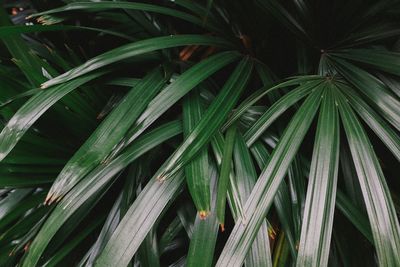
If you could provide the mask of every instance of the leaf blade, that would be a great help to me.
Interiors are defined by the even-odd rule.
[[[164,85],[165,81],[159,69],[156,69],[145,76],[137,86],[129,91],[117,106],[111,112],[78,150],[70,159],[58,176],[50,189],[46,200],[49,204],[63,196],[67,192],[81,179],[96,166],[101,163],[117,144],[122,140],[126,133],[148,104],[157,93]]]
[[[221,227],[221,230],[224,231],[225,213],[226,196],[227,194],[229,180],[229,176],[231,172],[232,160],[232,155],[235,142],[236,129],[236,125],[232,125],[227,131],[224,146],[222,159],[219,178],[218,180],[217,197],[217,218]]]
[[[52,90],[41,91],[30,98],[13,116],[8,122],[0,134],[0,161],[4,159],[10,152],[29,128],[55,103],[67,94],[87,82],[100,76],[103,73],[99,72],[100,73],[94,73],[66,83],[51,89]]]
[[[55,207],[52,213],[48,218],[33,242],[27,255],[23,262],[24,267],[36,265],[51,239],[62,225],[78,210],[83,207],[91,210],[86,204],[94,205],[92,202],[98,200],[98,196],[109,183],[113,177],[135,159],[162,142],[182,132],[180,121],[173,121],[157,128],[140,138],[123,153],[119,157],[115,159],[106,166],[101,166],[95,170],[82,181],[61,200]]]
[[[400,228],[392,200],[390,196],[390,192],[388,188],[377,158],[371,146],[371,144],[364,130],[343,95],[338,92],[336,96],[338,102],[341,119],[344,127],[359,180],[372,230],[373,235],[378,256],[379,263],[384,266],[395,266],[400,264],[400,257],[399,253],[400,241]]]
[[[244,210],[246,218],[246,223],[241,218],[237,221],[233,230],[221,254],[216,266],[241,266],[245,256],[263,220],[274,197],[276,191],[291,161],[311,123],[319,105],[321,96],[321,90],[315,90],[306,100],[291,121],[284,134],[274,151],[268,165],[263,171],[258,180],[247,202]]]
[[[340,134],[339,129],[339,121],[338,112],[334,101],[333,86],[327,87],[322,100],[315,141],[306,200],[297,260],[297,266],[328,266],[328,261],[333,223],[333,219],[336,195],[336,191],[339,161],[339,138]]]
[[[228,114],[239,99],[239,97],[246,86],[251,74],[253,66],[253,63],[250,58],[246,57],[238,64],[235,70],[226,82],[221,91],[206,111],[204,115],[192,132],[174,153],[160,176],[161,180],[168,178],[168,175],[172,174],[181,168],[196,155],[196,154],[212,137],[225,120]]]
[[[108,51],[89,60],[83,64],[68,71],[63,74],[58,76],[43,83],[41,87],[45,88],[59,84],[77,77],[121,60],[157,50],[188,45],[200,45],[223,46],[231,46],[227,42],[222,39],[210,36],[194,35],[170,35],[172,36],[155,37],[139,41],[116,48]]]
[[[185,166],[185,173],[187,185],[195,205],[201,217],[205,218],[210,211],[210,183],[207,147],[203,148],[197,156]],[[183,103],[183,120],[185,137],[189,136],[201,118],[204,112],[201,103],[200,92],[199,90],[195,90],[186,97]]]

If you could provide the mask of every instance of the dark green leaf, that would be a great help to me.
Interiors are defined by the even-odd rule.
[[[301,235],[297,260],[297,266],[328,266],[328,262],[333,222],[339,161],[339,118],[337,109],[335,103],[334,95],[335,91],[333,86],[328,86],[324,91],[318,123],[310,171]]]
[[[209,168],[207,148],[201,150],[197,156],[185,166],[185,174],[188,188],[199,214],[204,218],[207,216],[210,211],[210,178],[208,170]],[[201,104],[200,91],[196,90],[187,95],[183,103],[183,120],[185,137],[189,136],[199,122],[204,112]]]
[[[222,159],[219,178],[218,180],[217,201],[217,217],[218,221],[221,226],[221,230],[224,231],[225,214],[225,210],[226,198],[228,188],[229,180],[229,176],[232,170],[232,157],[233,149],[235,141],[236,130],[236,126],[235,124],[228,128],[226,135],[224,146]]]
[[[385,266],[395,266],[400,264],[400,232],[400,228],[391,196],[383,174],[371,144],[363,128],[356,116],[344,97],[337,91],[335,95],[338,103],[340,113],[355,166],[370,222],[380,265]]]
[[[45,88],[56,85],[83,75],[90,72],[116,62],[129,58],[162,49],[188,45],[208,45],[215,46],[230,47],[230,44],[219,38],[210,36],[198,35],[170,35],[172,36],[157,37],[139,41],[119,47],[104,53],[89,60],[83,64],[69,71],[42,84],[41,88]]]
[[[242,219],[238,219],[232,232],[224,248],[216,266],[241,266],[245,256],[258,232],[271,204],[277,190],[298,148],[308,129],[319,106],[323,87],[325,87],[320,85],[306,100],[301,107],[295,114],[274,151],[268,164],[262,172],[247,201],[244,211],[247,220]]]

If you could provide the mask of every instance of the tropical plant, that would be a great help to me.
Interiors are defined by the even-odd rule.
[[[89,1],[32,1],[0,1],[0,37],[2,42],[0,69],[0,266],[220,266],[400,266],[400,184],[398,178],[400,151],[400,3],[396,0],[321,0],[263,0],[231,1],[227,0]]]

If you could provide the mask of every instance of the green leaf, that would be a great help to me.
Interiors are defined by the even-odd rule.
[[[216,212],[211,212],[205,219],[200,216],[200,214],[197,214],[194,224],[193,228],[193,232],[190,239],[189,250],[187,254],[186,266],[191,267],[203,266],[202,267],[212,266],[217,238],[218,232],[218,223],[216,215]],[[211,209],[215,211],[216,207],[217,179],[217,167],[209,164],[210,168],[209,170],[211,178],[211,187],[210,189],[212,194],[211,205]]]
[[[10,53],[15,60],[14,62],[20,62],[24,64],[27,68],[21,68],[21,70],[33,86],[36,87],[40,84],[37,83],[36,77],[39,76],[43,78],[41,72],[43,64],[43,61],[41,60],[35,55],[30,51],[29,47],[20,36],[7,36],[9,37],[1,40],[3,42]],[[13,25],[12,24],[9,18],[9,14],[7,13],[5,8],[2,5],[0,8],[0,26],[8,27]]]
[[[400,34],[400,30],[397,24],[387,23],[384,23],[376,25],[369,25],[363,29],[361,29],[351,33],[348,37],[338,44],[344,44],[341,46],[348,47],[354,47],[359,45],[364,44],[370,43],[389,38],[399,36]]]
[[[223,232],[224,231],[225,213],[226,196],[227,194],[229,180],[229,176],[231,172],[232,166],[232,157],[233,149],[235,141],[236,130],[236,126],[235,124],[227,129],[226,136],[224,146],[222,159],[219,178],[218,180],[217,199],[217,218]]]
[[[345,50],[340,50],[336,52],[329,54],[336,56],[358,62],[364,63],[369,65],[379,70],[390,73],[396,75],[400,75],[400,53],[382,50],[380,49],[347,49]]]
[[[25,198],[24,198],[18,202],[18,206],[17,204],[13,209],[8,211],[6,215],[2,214],[1,213],[2,217],[0,219],[0,231],[3,232],[7,229],[8,225],[9,226],[19,218],[25,214],[30,210],[32,210],[32,211],[36,208],[41,204],[42,204],[44,196],[43,192],[39,192],[37,193],[33,193]],[[10,203],[12,203],[12,199],[8,199]],[[4,211],[5,207],[5,205],[2,205]]]
[[[62,7],[53,9],[38,13],[32,15],[31,17],[36,17],[63,12],[76,10],[81,11],[89,11],[91,10],[96,11],[115,9],[120,9],[133,10],[157,13],[174,17],[187,21],[200,26],[205,26],[201,19],[187,13],[178,10],[151,4],[130,2],[117,1],[101,2],[83,2],[76,2],[70,3]]]
[[[362,126],[351,108],[342,94],[337,90],[336,96],[342,121],[346,134],[355,166],[367,211],[374,239],[379,262],[380,266],[395,266],[400,265],[400,228],[391,196],[382,171],[379,165],[377,157],[367,136]]]
[[[104,221],[100,218],[96,218],[93,223],[84,229],[76,236],[70,241],[67,244],[63,245],[62,249],[60,250],[49,259],[46,263],[41,266],[46,267],[60,266],[61,262],[65,261],[65,257],[66,257],[81,243],[91,234],[93,233],[93,231]]]
[[[92,266],[95,259],[104,247],[105,244],[108,240],[120,221],[122,217],[120,208],[122,199],[122,195],[121,193],[115,201],[113,206],[109,212],[105,222],[104,223],[96,241],[89,250],[87,254],[82,259],[79,266]]]
[[[35,238],[25,259],[22,266],[35,266],[53,237],[64,224],[71,218],[75,218],[74,224],[78,224],[82,218],[81,210],[85,216],[95,204],[99,201],[100,197],[104,190],[113,180],[116,175],[133,161],[145,153],[166,140],[178,134],[182,131],[180,121],[174,121],[159,127],[144,135],[130,146],[120,156],[116,158],[107,165],[101,165],[93,171],[83,180],[74,187],[56,206]],[[156,183],[152,183],[156,187],[160,186]],[[75,217],[76,214],[81,216]],[[147,196],[152,198],[152,195]]]
[[[27,234],[38,222],[43,221],[45,217],[46,218],[49,211],[49,207],[42,207],[38,208],[31,212],[25,216],[21,217],[18,222],[15,223],[6,230],[0,237],[0,241],[4,243],[11,242],[17,238],[19,238]]]
[[[400,99],[400,81],[399,77],[392,76],[388,75],[384,75],[380,73],[377,74],[377,75],[382,82],[388,87],[389,87],[394,94],[396,94]]]
[[[169,246],[171,246],[175,240],[174,240],[177,236],[182,229],[183,231],[183,225],[179,216],[178,216],[173,219],[173,220],[168,226],[160,238],[158,244],[159,242],[158,248],[159,246],[160,253],[161,255],[168,251]]]
[[[137,86],[129,91],[117,106],[111,112],[73,156],[70,159],[56,179],[49,191],[46,201],[50,203],[60,198],[66,193],[89,172],[103,161],[112,150],[123,138],[129,129],[154,97],[161,89],[165,84],[165,79],[158,68],[145,76]]]
[[[14,147],[27,130],[54,104],[64,96],[70,92],[76,89],[80,86],[98,77],[104,73],[99,72],[81,77],[78,79],[61,84],[49,90],[43,90],[33,96],[19,109],[9,121],[0,134],[0,160],[4,159]]]
[[[367,217],[355,206],[352,203],[344,194],[344,193],[339,190],[337,191],[336,200],[336,205],[337,207],[342,213],[367,239],[372,245],[374,242],[370,225]]]
[[[294,89],[290,92],[282,97],[269,108],[247,131],[244,135],[248,146],[251,146],[270,125],[283,113],[294,104],[298,101],[306,96],[315,88],[322,82],[318,80],[316,81],[310,81],[306,82]]]
[[[286,232],[282,232],[281,234],[280,232],[279,238],[277,241],[276,247],[274,251],[274,258],[273,267],[283,267],[287,266],[287,262],[289,257],[289,247],[285,233]]]
[[[306,199],[302,225],[301,235],[297,260],[297,266],[328,266],[328,261],[330,249],[330,243],[332,231],[336,193],[339,159],[339,136],[340,136],[338,111],[335,104],[334,93],[335,93],[333,85],[326,87],[323,97],[318,123],[311,165]]]
[[[378,111],[387,120],[398,130],[400,130],[400,103],[397,98],[393,95],[381,81],[367,72],[341,59],[335,58],[334,60],[335,66],[343,77],[345,78],[352,84],[362,93],[369,98],[372,103],[378,107]]]
[[[141,164],[144,159],[139,159],[131,164],[128,170],[128,176],[124,184],[122,191],[115,201],[113,206],[109,212],[96,241],[90,249],[82,259],[79,265],[80,267],[87,266],[93,266],[94,262],[97,257],[101,252],[122,218],[131,204],[133,199],[136,195],[134,191],[138,189],[138,186],[141,181],[143,175],[144,175],[143,171],[144,167],[143,168]]]
[[[162,49],[188,45],[205,45],[221,47],[230,47],[229,43],[220,38],[216,37],[201,35],[172,35],[170,36],[156,37],[147,39],[124,45],[108,51],[89,60],[83,64],[70,70],[65,73],[42,84],[41,88],[45,88],[59,84],[69,80],[74,79],[85,74],[113,63],[129,58]]]
[[[18,204],[32,192],[32,189],[15,189],[10,192],[7,196],[0,200],[0,220],[2,220],[11,213],[12,213],[15,208],[18,208]]]
[[[292,210],[289,192],[288,187],[284,181],[282,181],[274,198],[274,203],[275,209],[278,215],[280,222],[282,226],[282,230],[285,234],[285,239],[287,239],[291,253],[294,258],[297,256],[296,244],[297,244],[296,240],[298,240],[294,233],[293,220],[298,218],[291,215]],[[271,157],[268,151],[265,146],[260,141],[256,141],[250,148],[253,155],[260,169],[264,169],[267,165]],[[289,173],[292,166],[291,166],[288,171]]]
[[[233,216],[236,221],[238,217],[243,217],[243,202],[239,193],[238,183],[236,182],[236,178],[233,172],[230,172],[228,192],[228,202]],[[211,142],[212,147],[214,154],[214,158],[220,170],[221,168],[223,153],[224,145],[225,141],[223,135],[218,131],[214,136]]]
[[[250,154],[243,137],[239,132],[236,136],[233,159],[234,157],[234,164],[236,172],[236,180],[240,195],[244,205],[252,190],[257,180],[257,174]],[[245,260],[245,266],[263,267],[264,266],[272,266],[271,254],[269,240],[267,224],[265,220],[262,224],[258,233]]]
[[[222,52],[208,58],[198,63],[186,71],[157,95],[149,104],[147,108],[138,119],[134,127],[127,133],[127,137],[114,151],[115,154],[120,149],[134,140],[148,127],[178,101],[191,90],[194,88],[217,71],[238,58],[239,54],[235,52]]]
[[[304,82],[311,81],[315,79],[320,79],[320,76],[302,76],[300,77],[296,77],[287,81],[282,82],[272,87],[268,84],[264,86],[260,89],[255,92],[245,100],[241,102],[239,106],[236,108],[234,113],[229,117],[227,121],[224,125],[222,129],[225,130],[234,122],[240,118],[246,111],[263,97],[267,95],[273,95],[275,90],[285,87],[301,84]]]
[[[31,33],[43,32],[54,31],[58,31],[81,30],[85,30],[94,31],[102,33],[116,36],[132,41],[132,38],[124,34],[113,31],[108,30],[82,26],[60,25],[46,25],[48,26],[40,25],[15,25],[11,26],[6,26],[0,27],[0,39],[5,38],[6,39],[13,35]]]
[[[161,183],[154,178],[152,178],[129,209],[119,225],[113,234],[95,263],[95,267],[108,266],[123,267],[127,266],[136,252],[142,242],[165,207],[177,194],[182,187],[184,179],[182,173],[179,172],[169,179]],[[160,171],[159,170],[154,177],[158,176]]]
[[[308,129],[319,106],[323,87],[319,86],[305,101],[301,107],[296,113],[289,124],[274,151],[268,164],[262,172],[247,201],[244,211],[247,220],[242,219],[238,219],[232,232],[221,254],[216,266],[241,266],[242,263],[263,221],[274,198],[276,192],[284,176]]]
[[[140,266],[145,267],[160,267],[160,259],[158,251],[158,244],[156,232],[157,233],[156,228],[157,224],[157,222],[152,229],[149,232],[146,237],[141,244],[139,249],[137,253],[137,256],[140,263]]]
[[[382,141],[398,160],[400,162],[400,138],[398,134],[390,127],[382,117],[378,114],[355,92],[351,88],[347,86],[342,85],[338,87],[340,87],[341,91],[346,97],[349,101],[354,109],[358,114],[375,133]]]
[[[250,58],[246,57],[239,63],[225,84],[221,91],[206,111],[204,115],[197,125],[191,133],[174,153],[158,179],[163,180],[167,179],[167,177],[180,169],[187,163],[205,146],[225,120],[228,114],[232,109],[238,100],[242,92],[245,88],[252,72],[253,63]]]
[[[210,178],[208,170],[209,166],[208,159],[207,147],[203,148],[197,156],[185,166],[185,173],[187,185],[195,205],[200,215],[204,218],[207,216],[210,211]],[[204,112],[201,103],[200,90],[194,90],[185,97],[183,104],[183,120],[185,137],[189,136],[199,122]]]

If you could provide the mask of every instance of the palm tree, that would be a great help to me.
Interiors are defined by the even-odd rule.
[[[80,2],[71,0],[57,1],[1,1],[0,14],[0,36],[2,44],[0,68],[0,252],[0,266],[220,266],[400,266],[400,229],[398,217],[400,206],[398,174],[400,154],[400,2],[396,0],[315,1],[311,0],[262,0],[232,1],[226,0],[92,1]]]

